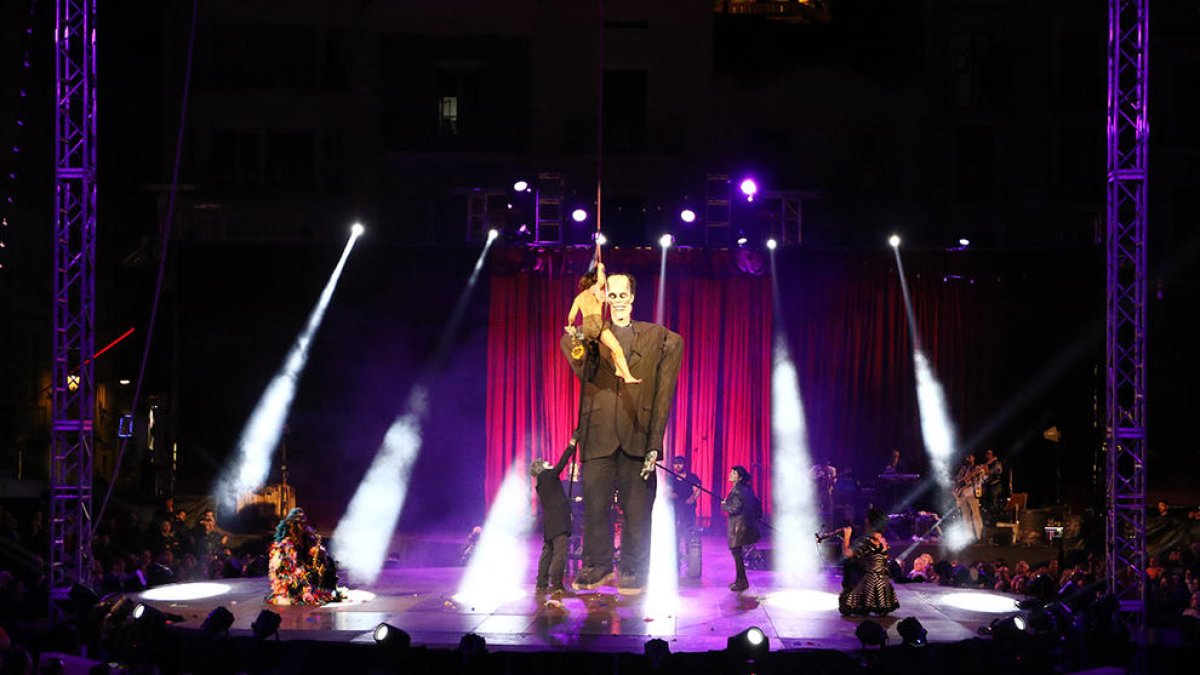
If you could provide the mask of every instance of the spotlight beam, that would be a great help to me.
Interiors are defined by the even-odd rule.
[[[523,586],[527,583],[527,568],[529,560],[528,539],[531,523],[526,475],[520,463],[514,463],[509,469],[483,526],[479,541],[460,583],[457,593],[453,596],[456,601],[470,604],[473,611],[492,612],[504,603],[524,596]]]
[[[817,550],[807,538],[808,534],[819,530],[817,501],[811,478],[811,451],[807,435],[806,417],[796,369],[785,339],[784,318],[778,284],[775,253],[773,249],[770,258],[775,324],[771,379],[772,473],[772,496],[775,524],[773,537],[777,553],[774,557],[774,566],[785,587],[795,588],[816,577],[820,566]]]
[[[423,382],[440,369],[452,348],[488,253],[497,238],[489,236],[473,268],[471,276],[457,300],[432,356],[409,396],[405,409],[390,426],[371,464],[355,492],[347,509],[335,529],[333,544],[335,556],[356,579],[368,583],[375,581],[383,565],[392,536],[406,500],[409,481],[422,445],[422,425],[427,414],[427,393]]]
[[[928,358],[924,353],[896,237],[893,235],[893,251],[901,284],[908,326],[913,346],[913,357],[918,399],[918,405],[923,443],[941,496],[939,500],[939,512],[948,513],[953,509],[950,494],[953,486],[950,473],[951,464],[959,453],[956,447],[956,429],[952,420],[942,385],[937,379]],[[948,535],[948,545],[957,551],[970,542],[960,520]]]
[[[304,327],[292,345],[282,365],[264,391],[242,431],[237,444],[234,463],[227,466],[216,486],[214,496],[220,506],[228,510],[235,508],[238,496],[256,490],[264,484],[269,474],[272,458],[294,399],[297,385],[307,363],[311,343],[322,322],[348,258],[359,236],[352,234]]]

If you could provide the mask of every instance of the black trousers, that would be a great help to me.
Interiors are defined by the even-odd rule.
[[[567,555],[567,547],[569,538],[569,534],[563,533],[548,539],[544,539],[543,548],[539,559],[536,585],[540,588],[557,588],[563,586],[563,580]]]
[[[656,476],[653,472],[645,480],[640,475],[644,462],[643,458],[627,455],[619,449],[611,456],[584,460],[582,477],[585,508],[583,554],[583,573],[602,575],[612,570],[614,553],[614,538],[611,507],[615,489],[624,519],[620,564],[623,577],[633,575],[644,581],[648,574],[652,508],[656,491]]]

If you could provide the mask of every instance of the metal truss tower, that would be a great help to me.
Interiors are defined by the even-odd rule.
[[[50,576],[52,616],[56,600],[65,599],[73,583],[86,581],[91,561],[94,389],[92,356],[94,351],[96,216],[96,89],[95,48],[96,0],[57,0],[55,33],[56,75],[55,173],[52,402],[50,501]]]
[[[1107,589],[1117,596],[1124,621],[1140,642],[1145,621],[1145,500],[1146,422],[1145,418],[1146,300],[1146,240],[1148,121],[1148,0],[1109,0],[1109,26],[1107,132],[1107,292],[1106,377],[1107,525]]]

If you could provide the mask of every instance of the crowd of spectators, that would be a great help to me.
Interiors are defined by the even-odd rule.
[[[270,538],[231,535],[218,526],[214,511],[199,500],[192,512],[176,507],[175,500],[167,497],[157,508],[114,503],[93,537],[93,557],[88,586],[100,596],[112,593],[138,592],[157,585],[176,582],[267,575],[266,545]],[[33,661],[25,645],[46,621],[49,604],[49,537],[44,502],[14,502],[0,502],[0,674],[33,672]],[[37,672],[54,672],[43,665]]]

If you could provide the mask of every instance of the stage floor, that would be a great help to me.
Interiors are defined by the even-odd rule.
[[[410,633],[413,644],[442,649],[456,647],[461,636],[472,631],[484,637],[491,648],[530,651],[640,652],[649,637],[665,638],[673,652],[698,652],[725,649],[727,637],[755,625],[769,636],[772,649],[817,649],[852,650],[861,647],[854,633],[862,618],[843,618],[836,609],[841,576],[833,569],[821,574],[808,589],[777,588],[773,572],[750,570],[750,589],[739,594],[727,590],[734,575],[730,554],[716,539],[706,543],[701,580],[680,577],[675,609],[657,610],[653,593],[631,597],[618,595],[614,586],[565,594],[559,607],[546,605],[549,595],[533,593],[532,571],[525,595],[492,608],[474,607],[453,598],[465,569],[460,567],[395,567],[385,569],[374,585],[352,587],[352,601],[317,607],[278,607],[265,604],[266,578],[211,581],[213,596],[193,599],[161,600],[161,594],[185,595],[197,584],[173,584],[135,596],[162,610],[185,617],[177,629],[198,629],[210,610],[223,605],[236,617],[231,634],[250,635],[250,625],[264,607],[281,614],[280,639],[371,643],[373,627],[384,621]],[[888,630],[889,645],[900,641],[895,626],[904,617],[915,616],[927,630],[930,642],[954,642],[975,637],[978,629],[994,619],[1019,613],[1012,595],[923,584],[896,585],[901,608],[888,617],[873,618]],[[530,570],[535,569],[540,542],[530,542]]]

